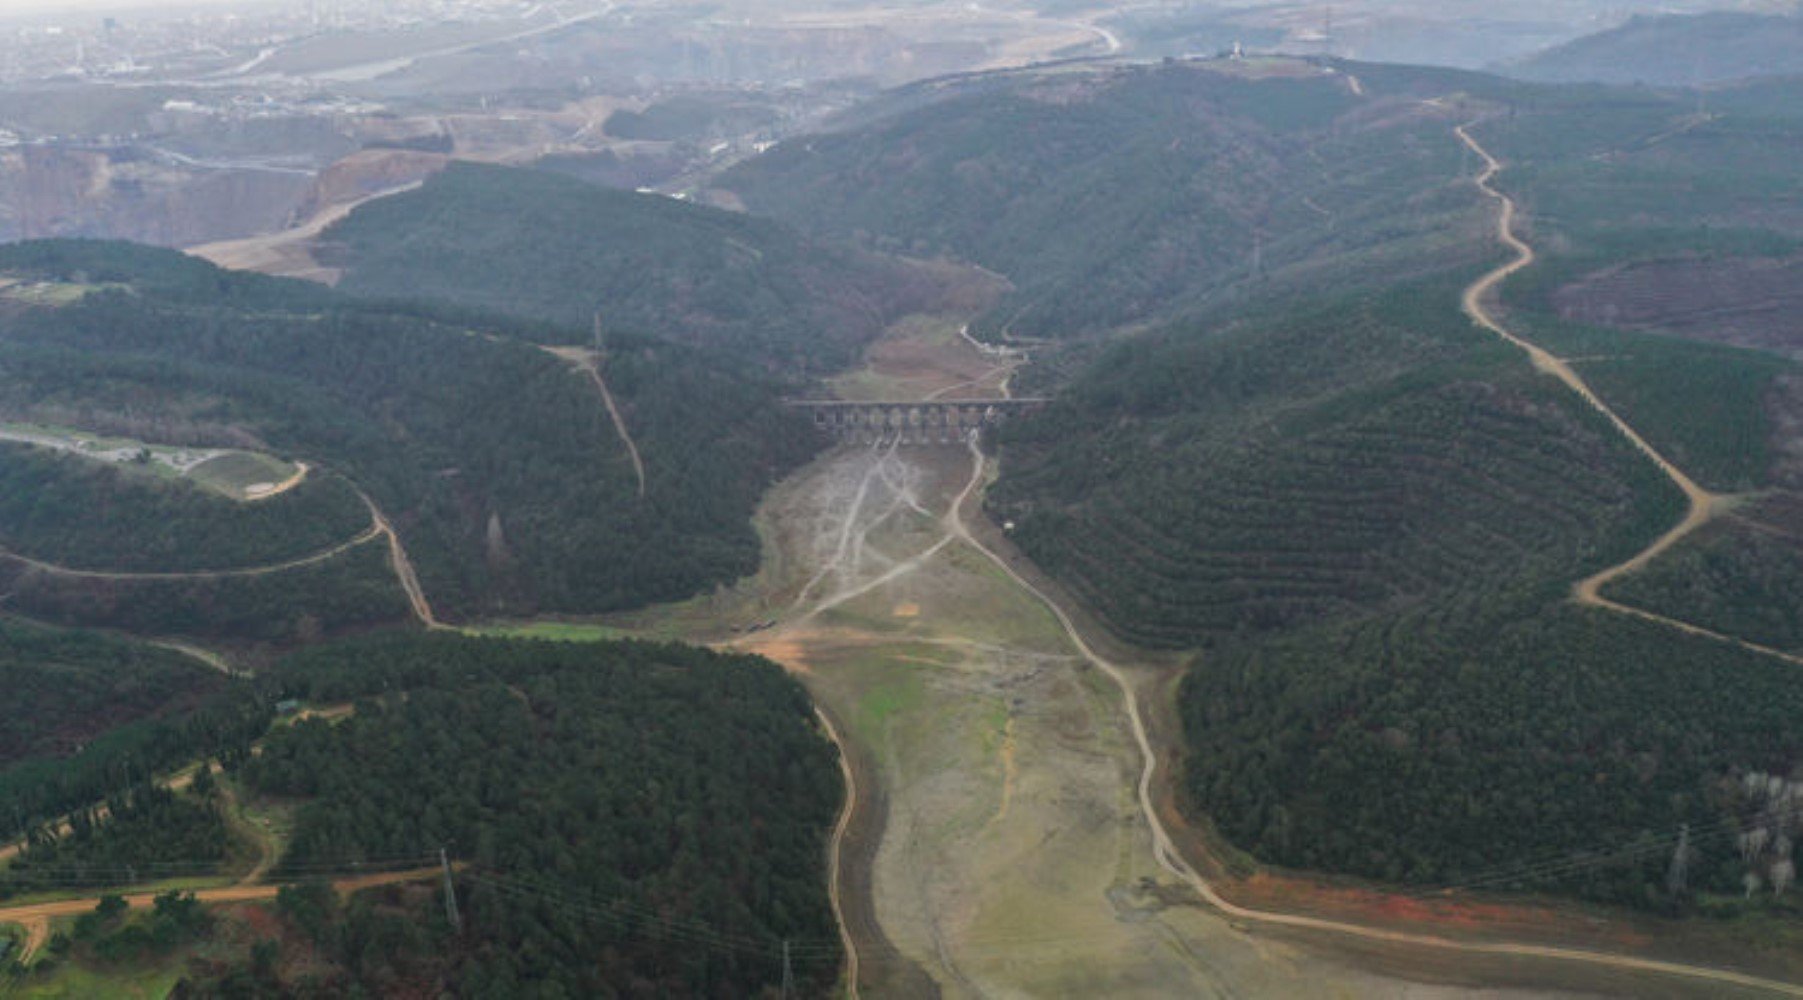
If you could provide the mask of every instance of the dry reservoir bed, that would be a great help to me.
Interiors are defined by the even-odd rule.
[[[926,976],[947,996],[1467,996],[1465,990],[1412,983],[1362,971],[1371,956],[1340,957],[1241,929],[1196,904],[1191,893],[1157,868],[1135,794],[1140,762],[1117,686],[1078,656],[1049,612],[957,534],[946,512],[959,495],[970,518],[988,468],[962,448],[845,447],[827,455],[775,490],[761,516],[767,547],[765,570],[736,591],[668,610],[656,626],[692,634],[710,619],[729,628],[775,620],[776,625],[731,639],[733,645],[776,658],[798,672],[858,751],[861,794],[881,796],[880,823],[860,834],[855,824],[844,855],[870,867],[843,880],[846,911],[869,908],[885,941],[858,941],[861,995],[912,995]],[[1461,981],[1465,972],[1445,967],[1421,970],[1432,979]]]

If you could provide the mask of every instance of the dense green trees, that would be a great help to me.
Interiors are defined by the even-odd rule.
[[[243,503],[209,493],[192,483],[140,475],[96,461],[43,448],[0,442],[0,546],[14,553],[74,569],[145,572],[227,569],[271,564],[306,556],[346,541],[367,528],[371,520],[363,503],[343,481],[328,475],[311,477],[289,492],[265,501]]]
[[[437,300],[563,324],[562,342],[587,343],[592,316],[598,312],[606,326],[747,356],[789,376],[828,372],[856,360],[858,350],[881,331],[887,321],[932,300],[934,281],[921,269],[849,251],[818,247],[772,221],[684,203],[666,197],[613,190],[546,173],[459,163],[428,181],[420,190],[367,204],[328,231],[326,258],[346,270],[341,289],[365,297]]]
[[[802,976],[819,988],[835,974],[835,928],[824,890],[824,846],[841,794],[832,747],[816,730],[805,693],[768,661],[677,646],[626,643],[595,646],[418,635],[384,637],[317,648],[291,657],[278,673],[291,692],[322,700],[361,696],[355,717],[334,725],[312,720],[275,733],[243,772],[252,789],[305,799],[284,865],[414,855],[444,845],[472,866],[462,884],[465,931],[454,938],[430,895],[386,932],[362,924],[356,902],[347,912],[297,889],[282,906],[340,967],[339,989],[353,983],[372,991],[425,967],[459,995],[510,996],[529,988],[578,996],[649,991],[681,995],[747,995],[780,981],[780,941],[808,942]],[[747,947],[700,947],[693,940],[704,929],[710,940],[748,943]]]
[[[1320,627],[1262,643],[1237,644],[1204,658],[1182,687],[1182,711],[1192,754],[1185,779],[1196,800],[1227,835],[1265,860],[1290,866],[1345,871],[1391,881],[1553,890],[1641,906],[1671,906],[1665,880],[1680,824],[1691,824],[1694,857],[1688,889],[1737,893],[1745,870],[1734,838],[1752,818],[1734,795],[1740,776],[1749,772],[1787,773],[1803,756],[1796,720],[1803,704],[1792,665],[1606,612],[1536,603],[1447,602],[1356,624]]]
[[[1638,573],[1626,577],[1606,589],[1605,596],[1664,615],[1674,617],[1742,639],[1790,651],[1803,650],[1803,545],[1785,524],[1784,509],[1775,504],[1764,510],[1748,511],[1750,521],[1730,520],[1706,527]],[[1791,507],[1788,520],[1794,525],[1803,525],[1803,512]]]
[[[0,620],[0,685],[7,707],[0,715],[0,768],[30,757],[54,758],[68,755],[109,729],[140,718],[181,712],[219,687],[224,679],[184,654],[89,632],[68,631]]]
[[[451,324],[441,309],[403,311],[356,306],[299,283],[249,279],[166,259],[167,253],[117,244],[58,244],[0,247],[0,269],[62,278],[144,276],[127,290],[100,291],[64,308],[0,310],[0,354],[10,371],[0,401],[15,411],[56,404],[104,410],[108,400],[124,400],[212,434],[251,435],[349,478],[382,504],[403,536],[428,595],[443,615],[603,610],[681,597],[754,568],[757,554],[748,516],[764,485],[818,446],[806,420],[777,406],[774,387],[734,374],[694,350],[619,337],[607,367],[647,467],[649,494],[641,501],[623,447],[590,381],[562,359],[508,337],[517,327],[503,320],[490,329]]]
[[[0,580],[11,588],[13,609],[37,619],[73,626],[99,626],[152,635],[178,635],[281,644],[308,642],[339,631],[407,621],[411,610],[391,567],[388,545],[376,537],[328,560],[262,575],[161,579],[68,576],[0,561]]]
[[[218,802],[146,783],[109,797],[104,803],[69,814],[67,831],[46,828],[35,831],[27,848],[0,873],[0,897],[45,890],[91,889],[106,885],[126,886],[164,878],[204,874],[225,859],[230,839]]]
[[[1116,630],[1143,643],[1210,647],[1181,688],[1192,799],[1235,842],[1268,862],[1416,883],[1549,889],[1634,905],[1672,905],[1663,878],[1680,824],[1691,823],[1700,855],[1690,889],[1733,891],[1744,873],[1732,840],[1744,812],[1727,792],[1744,772],[1788,773],[1803,757],[1792,720],[1802,708],[1786,665],[1733,647],[1564,603],[1574,579],[1630,556],[1677,519],[1681,506],[1671,485],[1569,392],[1533,374],[1515,351],[1494,346],[1453,312],[1457,281],[1347,300],[1331,308],[1209,332],[1177,327],[1107,350],[1044,415],[1008,425],[998,435],[1005,472],[990,501],[1025,550],[1094,604]],[[1579,862],[1525,876],[1507,872],[1545,858]]]
[[[1239,308],[1245,299],[1319,293],[1326,286],[1356,286],[1480,258],[1487,248],[1459,237],[1479,207],[1458,180],[1459,150],[1450,142],[1450,124],[1411,111],[1392,115],[1364,113],[1341,77],[1322,74],[1256,81],[1194,63],[943,81],[911,87],[879,102],[857,127],[792,140],[726,173],[719,182],[752,208],[815,233],[920,256],[947,254],[1007,275],[1015,289],[976,327],[1034,337],[1093,333],[1201,309]]]
[[[1237,633],[1268,632],[1338,615],[1363,614],[1452,592],[1553,588],[1627,554],[1678,517],[1675,491],[1578,401],[1530,373],[1511,350],[1485,341],[1451,310],[1457,284],[1448,282],[1351,299],[1318,309],[1218,332],[1176,327],[1109,350],[1041,416],[1009,425],[1000,434],[1004,474],[989,498],[996,518],[1015,522],[1014,538],[1038,562],[1084,595],[1118,632],[1163,647],[1208,644]]]
[[[40,754],[20,759],[0,770],[0,834],[9,839],[142,785],[158,775],[210,756],[231,764],[248,756],[251,743],[266,731],[273,716],[273,698],[255,684],[239,681],[221,686],[191,707],[177,704],[166,714],[122,723],[120,718],[95,715],[94,720],[113,727],[89,739],[71,754]],[[58,711],[53,702],[44,712]]]

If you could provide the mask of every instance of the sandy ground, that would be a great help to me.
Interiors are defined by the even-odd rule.
[[[843,445],[777,486],[757,515],[765,556],[759,572],[730,589],[677,605],[609,619],[629,633],[700,640],[762,654],[786,665],[808,686],[844,754],[856,800],[838,825],[832,885],[849,942],[852,996],[1091,996],[1382,997],[1603,995],[1697,997],[1773,995],[1754,980],[1697,978],[1635,965],[1661,950],[1657,929],[1591,910],[1463,900],[1424,901],[1354,884],[1261,871],[1250,878],[1225,877],[1210,842],[1178,812],[1172,779],[1180,738],[1169,702],[1178,666],[1111,643],[1073,607],[1070,631],[1036,590],[1068,604],[1053,584],[1014,554],[1002,532],[977,512],[990,471],[965,447]],[[1006,372],[941,326],[899,324],[838,387],[871,398],[920,398],[973,378],[983,393],[1004,394]],[[1639,953],[1622,964],[1571,948]],[[1135,731],[1135,714],[1143,721],[1148,755]],[[948,516],[959,497],[964,518]]]
[[[881,449],[839,450],[780,488],[774,534],[791,547],[788,623],[737,642],[796,669],[849,739],[866,749],[888,801],[872,859],[871,906],[894,954],[859,955],[860,995],[905,995],[897,984],[922,971],[945,996],[1435,996],[1444,990],[1366,972],[1330,953],[1306,950],[1279,937],[1255,935],[1206,909],[1154,860],[1152,834],[1136,801],[1141,759],[1116,686],[1079,655],[1047,609],[963,540],[944,516],[952,500],[982,481],[969,454],[956,448]]]
[[[293,227],[271,234],[205,244],[188,248],[186,252],[228,269],[254,271],[277,276],[311,280],[326,284],[335,284],[340,275],[336,269],[323,266],[312,256],[313,243],[319,235],[363,204],[386,196],[416,189],[422,182],[414,181],[344,202],[325,206],[309,219]]]

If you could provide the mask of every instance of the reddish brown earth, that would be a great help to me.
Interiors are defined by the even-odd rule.
[[[1803,257],[1779,258],[1722,257],[1677,259],[1622,265],[1592,273],[1553,292],[1552,303],[1563,319],[1635,330],[1658,329],[1696,339],[1803,355]]]

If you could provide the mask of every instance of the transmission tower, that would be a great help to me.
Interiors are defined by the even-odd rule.
[[[462,928],[447,852],[441,847],[440,858],[442,867],[447,919],[454,931],[460,933]]]

